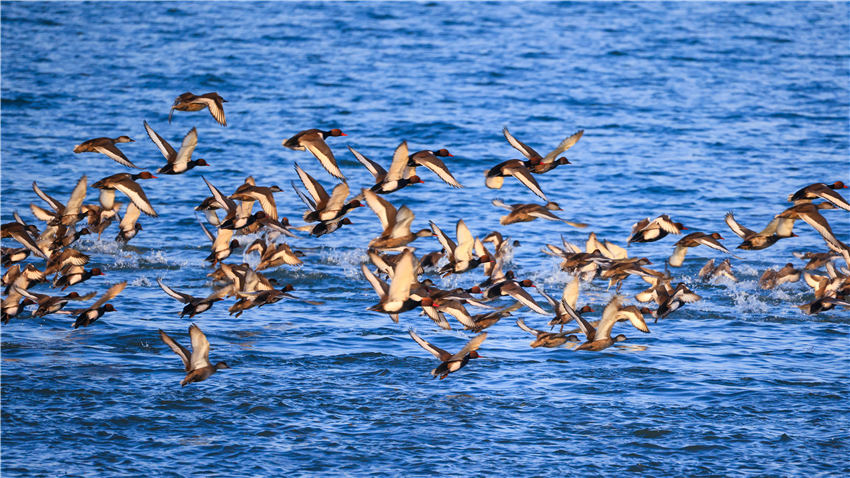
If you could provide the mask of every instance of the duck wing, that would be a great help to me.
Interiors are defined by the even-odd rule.
[[[357,151],[349,145],[348,148],[350,151],[360,163],[364,165],[375,178],[376,183],[381,181],[387,176],[387,172],[382,166],[366,157],[362,154]]]
[[[63,214],[62,223],[66,225],[76,224],[77,218],[81,210],[82,204],[86,196],[87,178],[84,174],[78,181],[70,197],[68,202],[63,209]]]
[[[148,135],[151,140],[158,148],[165,158],[169,163],[173,162],[177,155],[177,153],[169,143],[151,128],[149,124],[145,121],[143,121],[144,126]]]
[[[86,309],[91,310],[96,309],[100,307],[119,294],[126,286],[127,282],[125,281],[113,285],[93,304]]]
[[[432,354],[442,362],[446,362],[452,358],[452,354],[426,341],[420,337],[410,328],[409,334],[421,347]]]
[[[331,150],[324,140],[317,134],[312,135],[305,135],[300,138],[301,144],[318,159],[321,165],[325,168],[327,172],[345,182],[346,179],[341,172],[338,166]]]
[[[227,127],[225,115],[223,108],[223,104],[217,99],[210,98],[203,96],[197,96],[194,101],[203,104],[207,106],[211,114],[217,122],[223,126]]]
[[[566,138],[553,150],[546,155],[542,160],[543,163],[550,163],[554,161],[557,157],[559,155],[569,149],[583,136],[584,130],[580,130],[572,135]]]
[[[198,141],[197,132],[196,128],[193,127],[184,137],[179,152],[173,156],[171,162],[177,170],[182,170],[186,168],[197,145]]]
[[[38,186],[36,181],[33,181],[32,186],[33,191],[51,207],[54,211],[58,213],[64,206],[61,202],[50,196],[41,190]]]
[[[295,169],[302,183],[309,193],[313,198],[315,209],[324,209],[325,205],[329,199],[329,196],[326,191],[319,182],[302,169],[300,167],[296,162],[295,165]]]
[[[395,207],[385,199],[379,196],[371,190],[363,190],[362,193],[368,205],[378,217],[383,228],[384,233],[388,233],[392,231],[392,229],[396,222],[397,211]]]
[[[548,199],[531,173],[524,165],[515,165],[504,168],[506,172],[513,176],[528,188],[535,194],[548,202]]]
[[[732,212],[731,211],[726,214],[725,218],[725,222],[734,233],[743,239],[746,239],[756,234],[755,231],[749,229],[741,225],[736,221]]]
[[[532,310],[543,315],[549,314],[535,302],[528,292],[523,289],[520,285],[513,281],[510,282],[502,286],[502,292],[518,301]]]
[[[98,152],[107,156],[117,162],[125,166],[132,168],[141,169],[134,165],[113,143],[105,143],[107,144],[96,145],[93,149]]]
[[[191,352],[183,346],[175,341],[162,330],[160,328],[159,334],[162,341],[176,354],[180,357],[183,362],[186,372],[191,371]]]
[[[382,301],[388,293],[389,287],[385,282],[373,274],[365,264],[361,264],[361,270],[365,277],[369,282],[372,286],[375,291],[379,296]]]
[[[453,176],[449,171],[446,165],[437,157],[431,153],[426,154],[417,154],[412,157],[415,163],[425,167],[437,174],[444,182],[456,188],[461,188],[463,187]]]
[[[508,142],[524,156],[529,159],[537,157],[541,157],[542,156],[532,148],[523,143],[510,134],[506,126],[503,129],[503,133]]]
[[[211,365],[208,358],[210,345],[205,335],[196,324],[192,324],[189,328],[189,334],[191,339],[192,349],[191,357],[190,361],[192,370],[200,369]]]
[[[157,278],[157,282],[161,289],[168,295],[182,303],[188,303],[195,299],[193,296],[183,293],[178,292],[172,289],[163,283],[162,278]]]
[[[475,337],[468,342],[461,350],[450,357],[449,360],[460,360],[464,358],[467,354],[478,349],[483,341],[487,338],[487,333],[485,332]]]
[[[389,171],[386,175],[384,181],[398,181],[405,177],[405,172],[407,169],[409,150],[406,141],[403,141],[394,151],[392,162]]]
[[[157,217],[158,215],[151,205],[141,186],[130,178],[115,183],[114,188],[128,196],[131,200],[141,211],[150,216]]]

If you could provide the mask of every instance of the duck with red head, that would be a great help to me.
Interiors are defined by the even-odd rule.
[[[850,203],[839,194],[836,190],[849,188],[841,181],[837,181],[831,184],[817,183],[807,186],[788,196],[788,200],[796,203],[809,201],[819,198],[823,199],[842,209],[850,210]]]
[[[445,164],[437,157],[453,157],[446,148],[435,151],[427,150],[419,151],[408,156],[408,160],[406,165],[409,169],[409,175],[416,175],[416,166],[422,166],[432,171],[446,183],[455,188],[461,188],[463,187],[452,175]]]
[[[60,313],[74,314],[78,315],[73,325],[75,329],[81,327],[87,327],[96,321],[108,312],[114,312],[116,309],[112,304],[107,302],[118,295],[126,286],[126,281],[111,286],[97,301],[88,307],[69,311],[60,311]]]
[[[431,375],[435,378],[439,376],[441,380],[445,378],[451,373],[458,371],[466,365],[470,359],[474,359],[481,358],[477,351],[481,344],[488,337],[486,332],[479,335],[470,340],[459,352],[452,354],[426,341],[420,337],[411,329],[409,334],[421,347],[429,352],[442,362],[440,365],[431,371]]]
[[[31,315],[34,317],[40,317],[52,314],[58,312],[63,309],[68,302],[73,300],[78,301],[88,300],[96,295],[96,292],[92,292],[81,297],[77,292],[71,292],[64,296],[53,296],[31,292],[17,286],[16,291],[28,299],[32,303],[38,305],[38,309]]]
[[[548,313],[538,304],[534,300],[523,288],[528,287],[537,288],[530,279],[524,279],[518,282],[511,279],[507,279],[493,285],[484,292],[484,297],[490,299],[502,296],[509,296],[538,313],[546,315]]]
[[[61,287],[63,291],[70,286],[78,284],[86,281],[92,277],[106,275],[100,268],[95,267],[88,271],[85,271],[83,266],[77,266],[72,264],[65,267],[62,272],[64,274],[54,281],[53,287]]]
[[[193,153],[198,141],[196,128],[192,128],[184,137],[179,151],[175,151],[173,147],[163,138],[150,127],[145,120],[144,125],[149,137],[158,148],[167,161],[167,164],[157,170],[158,173],[167,174],[181,174],[197,166],[210,166],[204,159],[190,160]]]
[[[314,128],[302,131],[282,142],[283,146],[289,149],[303,151],[307,150],[316,157],[324,168],[333,176],[341,180],[345,181],[346,179],[339,169],[335,158],[331,150],[324,140],[329,137],[348,136],[340,130],[336,128],[326,131]]]
[[[119,191],[126,195],[140,211],[150,216],[156,217],[158,215],[151,205],[143,190],[139,184],[134,181],[141,179],[156,179],[156,176],[147,171],[137,174],[121,173],[104,178],[96,182],[92,185],[94,188],[101,189],[100,200],[101,205],[107,209],[112,209],[114,205],[115,190]]]
[[[358,161],[365,166],[374,177],[376,182],[369,190],[378,194],[388,194],[399,190],[409,185],[424,183],[415,173],[411,173],[407,167],[408,159],[408,148],[405,140],[394,151],[392,162],[388,171],[379,164],[359,152],[349,145],[348,148]],[[362,195],[357,198],[362,198]]]
[[[565,157],[555,158],[573,146],[582,136],[584,131],[580,130],[572,135],[566,138],[553,150],[546,155],[542,156],[532,148],[513,137],[505,126],[503,133],[505,137],[511,145],[527,158],[525,165],[530,171],[536,174],[542,174],[551,170],[560,165],[571,164]]]

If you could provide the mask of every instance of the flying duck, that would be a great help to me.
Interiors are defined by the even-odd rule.
[[[457,371],[466,365],[470,359],[481,358],[477,351],[481,344],[487,337],[486,332],[479,335],[470,340],[459,352],[452,354],[426,341],[417,335],[413,330],[409,330],[409,335],[423,348],[432,354],[442,362],[438,367],[431,371],[431,375],[435,377],[439,376],[441,380],[447,377],[449,374]]]
[[[151,141],[156,145],[167,161],[166,165],[158,169],[156,173],[167,174],[181,174],[197,166],[210,166],[202,157],[196,160],[190,160],[197,145],[197,130],[193,127],[184,137],[178,153],[169,143],[152,129],[146,121],[144,121],[144,126]]]
[[[527,158],[526,165],[532,172],[539,174],[545,173],[560,165],[567,164],[571,164],[565,157],[555,158],[573,146],[582,136],[584,131],[580,130],[565,139],[553,150],[543,157],[533,149],[515,138],[511,135],[506,127],[503,127],[503,133],[508,142],[524,156]]]
[[[159,332],[161,340],[175,353],[180,357],[183,362],[187,375],[180,383],[182,387],[190,383],[203,381],[207,379],[218,370],[231,368],[226,363],[222,361],[213,365],[208,358],[210,347],[208,340],[201,330],[193,323],[189,328],[189,333],[191,341],[192,351],[190,351],[175,341],[160,329]]]
[[[345,181],[346,179],[340,171],[331,149],[328,146],[324,140],[328,137],[348,136],[339,129],[334,128],[328,131],[324,131],[319,129],[310,129],[302,131],[282,142],[283,146],[290,149],[302,151],[306,150],[313,154],[330,174],[339,179]]]

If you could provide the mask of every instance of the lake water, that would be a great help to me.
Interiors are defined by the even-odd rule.
[[[589,475],[631,472],[646,475],[850,475],[848,401],[850,313],[839,309],[808,317],[795,307],[813,299],[802,281],[765,292],[756,285],[762,270],[794,261],[791,251],[826,250],[820,235],[800,222],[796,238],[762,251],[736,251],[731,263],[740,280],[700,283],[695,274],[707,259],[724,255],[701,246],[673,274],[703,297],[641,333],[622,323],[614,329],[630,340],[598,354],[528,347],[531,338],[508,318],[490,328],[479,359],[441,382],[430,378],[437,361],[409,338],[408,327],[447,350],[457,351],[472,334],[442,330],[413,311],[403,314],[399,324],[365,309],[379,300],[359,271],[367,242],[381,232],[376,216],[366,207],[351,213],[353,224],[327,236],[288,241],[305,254],[304,265],[267,273],[321,306],[286,300],[230,318],[227,301],[194,319],[212,342],[211,358],[232,366],[201,383],[180,388],[181,362],[157,337],[159,328],[186,344],[188,320],[177,317],[182,306],[158,289],[156,277],[190,295],[208,295],[208,248],[192,210],[208,193],[200,174],[229,193],[251,173],[261,185],[278,184],[278,210],[297,224],[304,207],[289,187],[296,161],[329,189],[335,182],[308,153],[282,149],[280,141],[305,128],[339,128],[349,136],[328,140],[353,191],[371,184],[371,176],[344,147],[349,144],[385,165],[403,138],[413,150],[447,148],[455,155],[446,162],[465,189],[453,190],[428,171],[419,171],[426,183],[387,196],[397,207],[405,203],[415,212],[414,231],[433,221],[449,232],[461,217],[479,237],[496,228],[517,241],[510,266],[554,295],[570,277],[539,249],[564,237],[583,244],[588,231],[623,245],[634,221],[666,212],[692,230],[722,233],[730,249],[739,243],[722,219],[732,209],[741,223],[757,230],[789,205],[785,196],[812,182],[849,181],[850,27],[848,3],[2,3],[2,220],[9,223],[15,210],[31,221],[32,181],[64,201],[81,174],[93,181],[126,169],[102,155],[71,153],[83,139],[127,134],[137,141],[121,147],[133,162],[151,171],[164,161],[144,132],[143,119],[174,145],[195,125],[199,132],[197,151],[211,166],[142,183],[160,217],[141,217],[144,229],[124,248],[114,244],[115,225],[98,241],[87,237],[77,245],[106,273],[74,288],[83,293],[126,279],[129,287],[112,302],[118,309],[90,327],[73,330],[68,316],[18,317],[2,327],[2,472],[4,476],[366,475]],[[502,127],[543,153],[580,128],[585,136],[567,154],[573,164],[538,177],[544,191],[564,208],[561,216],[590,224],[586,231],[544,221],[500,227],[491,199],[535,203],[536,197],[511,178],[500,191],[484,188],[484,170],[517,154],[501,136]],[[206,111],[168,113],[173,99],[185,91],[222,94],[229,127],[220,128]],[[629,246],[630,256],[644,255],[660,270],[676,239]],[[582,286],[582,296],[600,311],[612,292],[601,279]],[[824,212],[841,240],[850,241],[848,215],[840,210]],[[549,318],[523,309],[514,315],[541,329]],[[482,280],[478,271],[441,283],[468,286]],[[418,255],[440,247],[434,239],[418,240]],[[627,297],[644,288],[634,277],[621,290]]]

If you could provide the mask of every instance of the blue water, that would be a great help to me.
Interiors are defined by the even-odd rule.
[[[156,336],[160,327],[185,344],[189,320],[177,318],[182,306],[160,291],[156,278],[193,295],[209,294],[207,246],[191,209],[208,193],[199,174],[229,192],[252,173],[259,184],[282,186],[277,202],[282,215],[298,221],[303,206],[289,188],[295,160],[328,188],[335,184],[308,153],[282,149],[280,141],[303,129],[340,127],[349,136],[329,141],[353,190],[372,184],[370,175],[345,149],[347,143],[385,165],[402,138],[415,150],[449,148],[451,172],[467,187],[456,191],[423,170],[425,182],[388,196],[415,211],[414,231],[434,220],[447,231],[462,217],[477,236],[498,229],[518,241],[510,265],[555,295],[570,277],[539,248],[560,238],[583,243],[588,231],[623,245],[635,220],[666,213],[693,230],[722,232],[730,249],[738,243],[722,221],[729,209],[746,226],[758,230],[786,206],[785,196],[812,182],[849,181],[850,26],[847,3],[397,3],[140,3],[2,3],[2,221],[17,210],[30,221],[31,181],[64,200],[81,174],[95,180],[125,169],[101,155],[72,153],[73,146],[90,137],[128,135],[138,142],[121,146],[130,159],[147,170],[162,166],[162,157],[143,132],[144,119],[174,145],[195,125],[200,135],[196,154],[213,166],[142,183],[161,217],[140,219],[145,229],[124,248],[114,244],[115,225],[98,241],[87,237],[77,245],[106,273],[75,288],[86,293],[126,279],[129,287],[113,302],[118,310],[88,328],[73,330],[68,316],[19,317],[2,327],[2,472],[4,476],[181,475],[587,475],[631,472],[647,475],[847,475],[850,434],[847,352],[850,318],[844,309],[807,317],[795,307],[813,299],[803,282],[764,292],[756,284],[762,270],[792,261],[791,251],[825,250],[822,238],[803,223],[795,231],[801,236],[762,251],[737,251],[731,262],[741,281],[698,282],[696,272],[716,251],[694,248],[674,274],[704,297],[641,333],[620,324],[629,341],[600,353],[530,349],[531,337],[506,319],[491,328],[480,358],[442,382],[427,373],[438,363],[408,337],[409,327],[449,351],[459,349],[471,334],[437,329],[430,320],[409,311],[398,324],[365,309],[378,299],[359,271],[368,241],[381,232],[376,217],[365,207],[351,214],[354,224],[322,238],[295,238],[290,245],[305,252],[305,265],[267,273],[322,305],[283,301],[230,318],[227,300],[195,319],[212,343],[211,358],[232,365],[205,382],[181,388],[181,362]],[[498,162],[518,156],[501,135],[502,126],[543,153],[579,128],[586,134],[567,155],[573,163],[538,177],[544,191],[564,208],[562,216],[591,224],[586,231],[542,221],[501,227],[491,198],[533,203],[537,198],[511,178],[500,191],[485,189],[482,172]],[[167,114],[173,98],[184,92],[218,91],[226,100],[227,128],[218,126],[207,112]],[[674,239],[629,247],[661,269]],[[599,281],[582,285],[582,296],[600,310],[612,293]],[[847,213],[824,211],[841,240],[850,241]],[[515,314],[538,329],[549,319],[525,310]],[[477,272],[442,282],[467,286],[481,279]],[[632,277],[622,288],[627,296],[642,290],[643,282]],[[436,240],[421,239],[417,254],[438,248]]]

